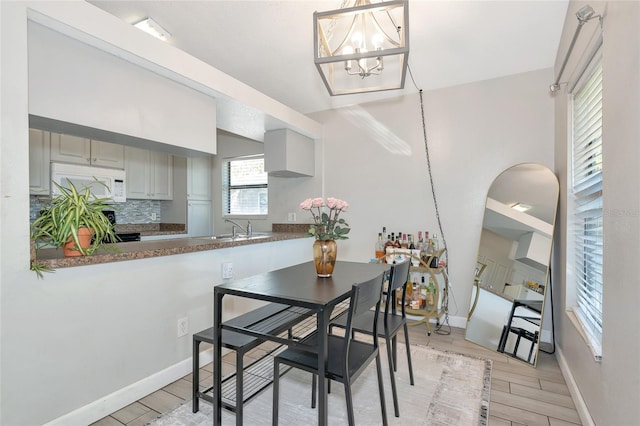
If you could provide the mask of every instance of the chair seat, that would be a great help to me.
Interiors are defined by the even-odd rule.
[[[384,337],[387,332],[390,335],[395,335],[403,327],[405,320],[402,316],[390,314],[391,315],[379,315],[378,320],[378,337]],[[375,313],[374,311],[365,312],[353,322],[353,331],[371,335],[372,333],[372,325]],[[347,321],[346,315],[342,315],[331,322],[330,326],[335,326],[345,328]],[[386,325],[385,322],[385,316],[386,318]]]
[[[350,379],[355,379],[364,368],[358,369],[360,367],[366,367],[377,354],[377,349],[371,344],[354,340],[351,340],[348,364]],[[288,349],[277,355],[281,363],[282,362],[313,373],[317,371],[318,355],[314,353],[295,349]],[[340,355],[328,358],[327,377],[343,378],[345,376]],[[328,353],[333,354],[337,354],[341,353],[345,341],[343,337],[330,335],[328,338]],[[317,333],[314,333],[302,342],[315,346],[317,341]]]

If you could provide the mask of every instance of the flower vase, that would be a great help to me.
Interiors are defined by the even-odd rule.
[[[335,240],[316,240],[313,245],[313,250],[314,262],[318,277],[331,277],[335,265],[337,254],[337,245]]]

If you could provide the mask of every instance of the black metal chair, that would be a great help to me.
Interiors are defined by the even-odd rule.
[[[375,278],[353,286],[351,292],[350,304],[347,314],[346,332],[343,336],[328,334],[328,354],[326,374],[326,379],[338,381],[344,384],[349,425],[354,425],[354,414],[351,389],[351,383],[355,381],[375,357],[383,424],[387,426],[387,420],[381,364],[377,339],[372,342],[367,342],[356,340],[351,332],[352,324],[359,321],[360,317],[372,311],[371,325],[376,332],[382,295],[383,273]],[[318,354],[298,349],[290,348],[274,357],[273,408],[273,416],[272,421],[275,426],[278,422],[279,386],[280,364],[284,364],[313,373],[312,400],[312,406],[315,407]],[[317,331],[300,342],[317,347],[318,334]],[[369,310],[375,306],[375,311]]]
[[[397,335],[400,330],[404,331],[410,381],[410,385],[414,385],[414,381],[406,316],[404,303],[401,304],[401,310],[399,316],[396,307],[396,292],[401,290],[403,302],[406,295],[406,286],[408,281],[410,268],[410,260],[393,265],[390,274],[388,287],[386,293],[385,310],[383,314],[378,317],[377,330],[372,327],[374,313],[370,311],[361,316],[352,325],[352,333],[358,332],[369,335],[377,335],[385,338],[388,358],[394,406],[395,416],[399,417],[399,407],[397,390],[394,371],[397,371]],[[345,328],[347,320],[343,315],[330,323],[330,329],[334,327]]]

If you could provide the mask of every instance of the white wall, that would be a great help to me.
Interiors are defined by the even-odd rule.
[[[603,425],[636,425],[640,416],[640,364],[637,357],[640,352],[640,311],[637,306],[640,295],[637,264],[640,253],[639,223],[640,201],[639,183],[640,133],[640,39],[637,34],[640,23],[640,2],[611,1],[607,2],[589,2],[599,13],[604,11],[603,74],[603,128],[604,254],[603,265],[604,273],[602,362],[597,362],[565,312],[565,308],[572,305],[574,298],[566,263],[572,260],[567,252],[567,234],[570,230],[566,219],[568,198],[568,161],[567,95],[565,85],[555,98],[555,141],[556,171],[560,180],[560,206],[553,261],[553,275],[556,292],[555,315],[559,357],[574,391],[573,395],[584,415],[583,422],[591,421]],[[594,33],[598,31],[598,23],[595,19],[584,26],[562,81],[575,81],[575,71],[578,67],[577,59],[582,58]],[[570,4],[555,69],[560,66],[577,24],[574,12],[587,3],[581,1]]]
[[[112,55],[33,22],[29,22],[29,112],[34,115],[125,135],[132,137],[214,154],[216,153],[216,99]]]
[[[63,269],[39,282],[28,268],[28,107],[26,7],[19,2],[1,2],[2,122],[0,129],[0,246],[1,386],[1,424],[42,424],[72,411],[93,403],[90,414],[110,411],[102,397],[187,360],[191,342],[175,339],[176,319],[188,315],[191,328],[206,327],[212,285],[218,282],[220,262],[232,260],[237,274],[244,275],[308,260],[309,239],[286,243],[286,257],[265,243],[255,253],[240,249],[123,262],[117,265],[101,265]],[[466,317],[487,189],[495,177],[506,168],[521,162],[553,163],[552,102],[545,89],[553,77],[550,69],[424,93],[432,166],[442,221],[449,248],[450,269],[456,305],[451,304],[452,315]],[[438,232],[425,166],[419,98],[415,95],[319,113],[312,116],[324,124],[324,141],[316,143],[316,178],[274,179],[272,187],[280,190],[272,205],[273,221],[282,221],[288,211],[298,211],[298,222],[308,222],[297,209],[301,199],[319,195],[342,197],[353,206],[345,216],[352,227],[351,239],[339,242],[339,258],[346,260],[369,260],[382,225],[391,231],[416,232],[423,229]],[[65,389],[55,394],[49,390]]]
[[[522,162],[537,162],[551,167],[553,163],[553,130],[552,101],[546,89],[553,77],[550,69],[428,92],[424,94],[431,163],[440,213],[449,251],[450,275],[454,292],[451,309],[452,316],[466,317],[469,302],[487,192],[492,182],[503,170]],[[352,227],[349,240],[339,241],[339,257],[348,260],[368,261],[373,255],[378,232],[385,226],[390,233],[399,231],[416,234],[418,230],[427,230],[439,234],[427,173],[418,94],[367,104],[312,114],[312,118],[324,125],[323,143],[317,143],[317,176],[313,178],[284,179],[280,182],[281,200],[271,212],[286,218],[286,211],[298,211],[298,222],[310,222],[298,209],[298,205],[304,198],[322,195],[343,198],[352,206],[343,216]]]

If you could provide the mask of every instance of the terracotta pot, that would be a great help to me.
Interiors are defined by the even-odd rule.
[[[331,277],[333,272],[337,256],[337,243],[333,240],[316,240],[313,245],[314,262],[318,277]]]
[[[78,238],[81,246],[84,250],[90,246],[92,233],[90,229],[86,228],[80,228],[78,231]],[[64,255],[68,257],[77,256],[81,256],[83,255],[76,247],[75,243],[71,237],[63,247],[64,251]]]

